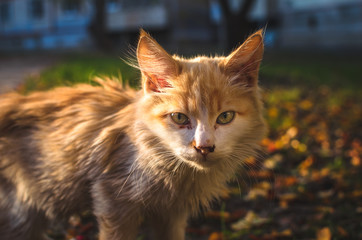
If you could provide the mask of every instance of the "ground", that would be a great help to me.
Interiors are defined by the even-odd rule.
[[[59,57],[52,56],[48,56],[43,54],[39,55],[27,55],[16,54],[12,55],[7,54],[0,57],[0,93],[6,92],[13,89],[22,84],[24,80],[32,76],[34,77],[40,75],[41,71],[52,65],[56,63]]]

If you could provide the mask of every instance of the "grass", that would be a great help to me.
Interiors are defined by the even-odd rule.
[[[317,87],[323,85],[336,89],[351,90],[360,90],[362,86],[361,77],[361,72],[362,58],[354,55],[347,55],[340,53],[324,53],[298,52],[267,52],[260,71],[261,79],[265,79],[269,82],[262,82],[267,86],[273,85],[294,86],[300,86]]]
[[[117,57],[95,54],[73,54],[64,56],[59,63],[43,71],[39,76],[28,78],[25,82],[20,91],[26,93],[36,90],[45,90],[64,85],[69,86],[79,83],[93,83],[92,79],[97,76],[106,76],[110,77],[114,76],[123,79],[123,81],[127,82],[132,86],[137,86],[137,82],[138,74],[136,70],[127,65],[124,61]]]
[[[266,89],[275,88],[276,86],[289,89],[294,88],[298,89],[300,86],[313,88],[321,86],[326,86],[335,90],[346,92],[357,92],[361,93],[362,85],[362,81],[360,81],[362,61],[360,58],[343,55],[332,54],[324,55],[320,53],[315,54],[298,52],[294,53],[282,52],[266,52],[264,61],[261,66],[260,75],[261,86]],[[96,54],[78,54],[65,55],[58,64],[46,70],[36,77],[28,78],[21,91],[28,92],[35,90],[44,90],[63,85],[72,85],[76,83],[92,83],[91,79],[96,76],[111,76],[122,77],[123,80],[129,82],[131,86],[138,86],[139,74],[137,70],[129,66],[118,57]],[[298,90],[293,90],[292,92],[283,94],[297,94]]]

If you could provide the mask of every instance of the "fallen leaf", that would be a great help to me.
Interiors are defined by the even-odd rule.
[[[248,194],[245,198],[245,200],[254,200],[258,198],[259,197],[267,198],[268,194],[268,190],[256,188],[251,189],[248,193]]]
[[[291,176],[278,176],[276,179],[276,187],[280,188],[281,187],[289,187],[295,185],[298,181],[299,180],[295,177]]]
[[[314,157],[310,156],[306,158],[299,166],[300,169],[307,169],[311,167],[314,161]]]
[[[344,236],[345,237],[349,236],[348,235],[347,231],[343,228],[339,226],[338,225],[337,229],[340,235]]]
[[[327,227],[320,229],[317,233],[317,240],[330,240],[331,238],[331,233],[329,228]]]
[[[287,201],[282,200],[280,201],[279,202],[279,206],[284,209],[288,207],[289,205]]]
[[[291,201],[297,198],[297,194],[293,193],[286,193],[278,195],[279,199],[280,199],[284,201]]]
[[[224,240],[224,237],[222,233],[220,232],[215,232],[211,233],[208,239],[209,240]]]
[[[362,197],[362,190],[356,190],[354,191],[353,191],[351,195],[353,196],[351,197]]]
[[[280,232],[273,230],[271,233],[263,235],[263,238],[266,239],[275,239],[287,237],[291,237],[292,236],[292,232],[291,229],[286,229]]]
[[[308,110],[312,108],[313,104],[310,100],[304,100],[299,103],[299,107],[304,110]]]
[[[277,108],[273,107],[274,108],[269,108],[268,113],[269,117],[274,118],[276,118],[278,116],[279,112],[279,110]]]
[[[334,211],[334,208],[326,206],[319,206],[315,208],[317,209],[315,210],[325,213],[330,213],[330,214],[334,213],[335,209]]]
[[[318,192],[318,197],[323,198],[328,198],[332,196],[335,192],[333,189],[329,189],[331,190],[322,191]]]
[[[267,198],[272,187],[271,183],[267,181],[263,181],[259,183],[254,185],[252,189],[248,192],[248,195],[244,198],[247,200],[253,200],[257,198],[258,197],[262,197]]]
[[[288,137],[290,138],[294,138],[298,133],[298,129],[296,127],[292,127],[288,129],[286,133],[286,135],[290,136]]]
[[[281,162],[283,158],[282,154],[277,154],[273,155],[273,156],[269,158],[264,161],[264,166],[268,169],[273,169]]]
[[[236,231],[237,231],[250,228],[254,226],[261,225],[269,221],[269,219],[260,217],[252,211],[249,211],[244,218],[231,225],[231,228]]]
[[[351,164],[354,166],[360,166],[361,164],[361,159],[358,157],[355,157],[351,158]]]

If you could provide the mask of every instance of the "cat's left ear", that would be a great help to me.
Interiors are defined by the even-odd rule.
[[[179,74],[179,67],[176,60],[171,57],[152,37],[143,30],[141,30],[137,50],[137,58],[140,69],[142,73],[142,82],[145,93],[160,92],[165,88],[171,88],[171,80]]]
[[[238,84],[243,86],[252,87],[257,85],[259,68],[262,60],[264,50],[263,39],[263,28],[250,36],[241,46],[234,51],[220,63],[221,67],[230,78],[233,84]]]

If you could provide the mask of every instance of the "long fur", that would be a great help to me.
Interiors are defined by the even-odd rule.
[[[159,61],[156,66],[171,64],[165,67],[170,87],[154,92],[155,88],[137,91],[123,88],[121,83],[108,79],[97,79],[101,86],[80,85],[72,88],[64,87],[45,92],[39,92],[24,96],[14,93],[0,95],[0,239],[9,240],[43,239],[47,219],[63,219],[84,208],[92,208],[99,224],[99,238],[103,240],[122,239],[136,239],[138,227],[143,220],[149,220],[155,239],[183,239],[187,218],[191,214],[197,214],[201,207],[208,207],[209,202],[222,193],[226,183],[243,164],[243,159],[257,154],[259,147],[258,143],[265,132],[260,92],[257,85],[244,84],[246,72],[235,78],[235,71],[229,75],[227,58],[211,58],[201,57],[189,60],[162,54],[166,53],[146,34],[142,32],[141,37],[146,37],[151,45],[150,56],[138,56],[145,86],[154,73],[146,61]],[[207,127],[226,105],[236,106],[238,119],[223,130],[223,126],[206,128],[215,132],[216,153],[210,153],[207,159],[213,163],[209,166],[191,160],[186,160],[176,150],[179,146],[194,152],[193,147],[188,145],[196,133],[194,128],[182,129],[171,124],[168,115],[173,108],[186,112],[194,119],[199,119]],[[159,55],[152,56],[152,49],[157,49]],[[158,68],[156,79],[164,73]],[[239,60],[245,64],[251,64],[246,60],[260,57]],[[255,49],[251,49],[250,54],[254,54]],[[258,65],[252,71],[257,71]]]

